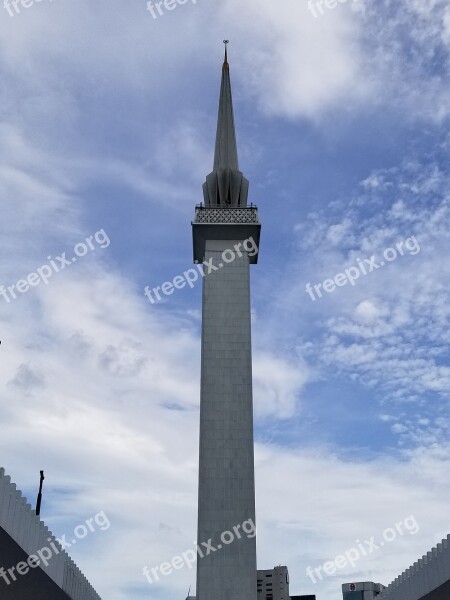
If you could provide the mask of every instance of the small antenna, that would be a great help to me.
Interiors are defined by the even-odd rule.
[[[190,596],[191,584],[189,587],[188,595],[186,600],[188,600]]]
[[[42,496],[42,488],[44,479],[45,479],[43,470],[41,470],[40,473],[40,481],[39,492],[37,497],[36,508],[36,515],[38,516],[40,515]]]

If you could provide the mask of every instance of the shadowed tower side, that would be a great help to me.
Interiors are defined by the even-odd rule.
[[[251,333],[250,298],[250,265],[257,262],[260,228],[256,206],[247,207],[248,181],[239,170],[229,66],[226,52],[223,66],[213,171],[208,175],[204,187],[204,204],[197,207],[193,225],[194,261],[200,263],[205,261],[219,268],[206,275],[203,282],[200,428],[198,523],[198,543],[209,542],[218,550],[197,560],[197,600],[257,600],[256,569],[255,505]],[[222,536],[223,532],[231,532],[232,536]]]

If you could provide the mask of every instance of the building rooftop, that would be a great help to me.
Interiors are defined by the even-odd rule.
[[[0,469],[0,600],[102,600],[77,566],[44,523],[36,514],[22,493],[5,473],[4,468]]]

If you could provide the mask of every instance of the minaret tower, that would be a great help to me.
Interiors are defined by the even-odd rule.
[[[193,224],[194,262],[204,264],[202,323],[198,530],[198,545],[209,540],[216,550],[197,560],[197,600],[256,600],[256,538],[241,530],[244,523],[248,533],[255,522],[255,503],[250,290],[250,265],[257,262],[261,227],[256,206],[247,204],[249,182],[239,170],[227,49],[225,45],[213,171],[207,177],[203,189],[205,202],[197,207]],[[206,546],[200,546],[207,554]]]

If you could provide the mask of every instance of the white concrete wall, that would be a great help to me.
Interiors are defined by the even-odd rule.
[[[418,600],[442,585],[450,579],[450,534],[445,539],[394,580],[378,598],[378,600]]]
[[[40,568],[64,591],[74,600],[102,600],[66,552],[62,550],[55,537],[39,518],[23,496],[22,493],[5,473],[4,469],[0,467],[0,525],[21,548],[29,555],[35,554],[44,547],[52,549],[52,556],[47,567],[41,563]],[[52,542],[58,550],[58,554],[51,547]]]

